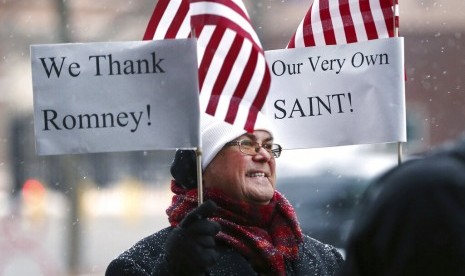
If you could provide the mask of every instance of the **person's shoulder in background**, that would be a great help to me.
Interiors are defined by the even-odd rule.
[[[465,275],[465,223],[465,139],[462,137],[454,143],[449,143],[417,159],[408,161],[390,170],[374,181],[368,189],[359,214],[349,238],[346,253],[346,261],[341,275]]]

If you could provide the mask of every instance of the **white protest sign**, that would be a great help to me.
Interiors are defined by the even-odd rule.
[[[266,105],[266,112],[275,127],[274,131],[275,141],[279,141],[286,149],[311,148],[360,144],[383,143],[406,140],[405,96],[403,46],[403,38],[390,38],[352,44],[267,51],[266,57],[272,73],[272,82]]]
[[[124,42],[35,45],[31,46],[31,55],[34,103],[34,118],[37,154],[42,155],[162,149],[193,148],[199,145],[199,116],[196,42],[191,39],[177,40],[141,41]]]

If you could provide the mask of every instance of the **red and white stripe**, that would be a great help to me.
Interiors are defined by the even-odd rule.
[[[176,38],[186,38],[190,36],[191,26],[190,28],[189,5],[189,0],[159,0],[156,5],[145,32],[143,39],[144,40],[175,39]]]
[[[198,40],[200,103],[201,107],[205,112],[232,124],[240,126],[248,131],[252,131],[258,114],[264,105],[271,81],[271,75],[264,57],[264,52],[242,1],[234,0],[203,1],[199,0],[191,0],[191,23]]]
[[[398,20],[399,17],[397,0],[315,0],[310,7],[307,13],[293,36],[288,44],[288,48],[343,44],[397,36],[396,32],[399,25]]]
[[[264,52],[257,35],[251,23],[242,0],[196,0],[174,1],[160,0],[151,19],[144,38],[187,38],[192,31],[197,38],[197,45],[199,69],[200,109],[204,112],[249,131],[253,131],[258,114],[262,110],[271,82],[271,75],[264,56]],[[172,27],[169,23],[169,17],[176,26],[182,21],[184,26],[185,20],[178,16],[178,10],[182,10],[182,16],[190,17],[190,27],[189,32],[181,31],[185,28]],[[169,5],[176,5],[169,2],[177,2],[176,7],[184,7],[185,2],[190,3],[187,13],[184,8],[168,9]],[[158,7],[162,2],[162,8]]]

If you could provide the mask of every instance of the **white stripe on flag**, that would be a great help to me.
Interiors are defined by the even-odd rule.
[[[344,26],[340,12],[339,7],[339,3],[335,1],[330,1],[330,14],[332,22],[336,40],[336,44],[345,44],[347,43],[346,36],[344,30]]]
[[[222,95],[224,95],[227,97],[222,97],[218,106],[217,115],[221,118],[226,118],[227,113],[229,108],[229,103],[233,94],[239,83],[251,52],[252,44],[248,40],[244,40],[236,61],[234,63],[234,67],[231,72],[225,85]]]
[[[369,39],[368,38],[364,23],[361,13],[360,9],[359,0],[349,0],[350,11],[352,16],[353,21],[356,34],[357,38],[357,41],[366,41]]]
[[[315,45],[316,46],[326,45],[326,43],[324,37],[323,28],[319,10],[320,10],[319,0],[317,0],[313,2],[312,13],[312,17],[311,24],[313,35],[314,35]]]
[[[200,37],[196,38],[198,39],[198,42],[201,38],[203,42],[205,40],[207,41],[210,39],[215,29],[215,26],[210,25],[206,25],[202,30],[201,34],[196,34]],[[205,54],[205,49],[206,45],[198,43],[197,44],[197,53],[198,65],[200,65],[203,58],[204,52]]]
[[[206,110],[209,102],[212,95],[212,90],[215,83],[218,78],[218,75],[224,62],[224,58],[229,50],[233,41],[235,36],[235,32],[227,28],[220,42],[210,65],[206,74],[205,79],[203,83],[202,89],[200,92],[200,106],[202,111]],[[211,37],[204,36],[203,31],[197,42],[202,45],[206,45]]]
[[[251,104],[252,103],[248,103],[243,100],[239,106],[237,114],[236,121],[238,125],[243,125],[246,123],[247,119],[247,118]]]
[[[303,19],[297,29],[295,36],[294,42],[295,44],[295,48],[301,47],[305,47],[304,40],[303,25],[304,21]]]
[[[178,10],[181,4],[181,1],[169,1],[169,3],[165,10],[161,19],[158,25],[153,38],[154,40],[163,39],[165,38],[168,29],[171,25],[174,19],[177,15]]]
[[[385,21],[384,15],[381,8],[380,4],[380,0],[370,0],[370,7],[371,11],[374,21],[378,35],[378,38],[387,38],[390,36],[389,35]]]
[[[190,16],[190,9],[189,11],[184,19],[176,37],[177,38],[184,38],[189,37],[190,33],[191,33]]]
[[[258,37],[250,23],[246,19],[229,7],[219,3],[209,3],[209,5],[206,5],[201,2],[197,2],[190,5],[191,12],[191,16],[209,14],[226,18],[229,20],[234,22],[250,34],[252,38],[257,44],[261,46]],[[208,7],[208,11],[204,9]]]
[[[253,74],[250,85],[249,85],[243,98],[244,101],[252,103],[254,101],[256,94],[255,90],[256,91],[258,91],[261,85],[265,75],[266,66],[266,62],[264,56],[262,55],[258,55],[258,58],[256,63],[256,67]]]

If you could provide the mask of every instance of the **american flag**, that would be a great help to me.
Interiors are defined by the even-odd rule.
[[[184,0],[159,0],[147,28],[143,39],[187,38],[192,32],[197,39],[199,70],[200,107],[202,111],[249,131],[253,131],[258,114],[262,110],[271,82],[271,75],[264,56],[264,52],[257,35],[253,28],[245,7],[241,0]],[[190,31],[186,31],[185,20],[190,17]]]
[[[149,22],[144,35],[143,40],[171,39],[180,38],[186,38],[190,36],[191,29],[190,26],[190,17],[188,16],[189,10],[189,0],[159,0],[156,5]]]
[[[296,32],[288,43],[288,48],[304,47],[328,45],[335,45],[365,41],[375,39],[392,37],[397,36],[396,32],[399,25],[398,0],[315,0],[311,5],[307,13],[301,22]]]

